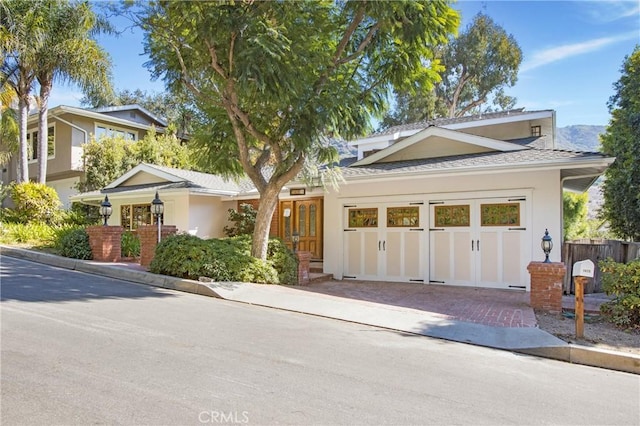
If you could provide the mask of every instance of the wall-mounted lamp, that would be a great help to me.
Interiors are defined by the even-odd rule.
[[[295,254],[297,251],[298,245],[300,238],[299,233],[296,231],[295,230],[292,234],[293,250]]]
[[[158,231],[157,230],[158,236],[158,244],[161,240],[161,222],[160,218],[164,211],[164,205],[163,201],[159,199],[158,191],[156,191],[155,197],[152,201],[152,213],[156,219]]]
[[[541,247],[543,251],[545,254],[545,259],[543,263],[550,263],[549,256],[550,253],[553,247],[553,245],[552,238],[549,236],[548,229],[545,229],[545,234],[542,239],[541,243]]]
[[[100,205],[100,215],[103,217],[104,221],[103,226],[107,226],[107,223],[108,219],[112,213],[112,206],[108,199],[108,195],[105,195],[105,199],[104,200]]]

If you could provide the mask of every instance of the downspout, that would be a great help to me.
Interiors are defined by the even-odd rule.
[[[560,195],[561,201],[560,205],[561,211],[562,225],[560,229],[561,237],[560,241],[564,243],[564,210],[563,212],[564,207],[563,196],[564,186],[564,182],[568,180],[572,180],[586,178],[591,178],[591,177],[595,178],[602,177],[603,173],[597,174],[591,174],[574,176],[566,177],[561,179],[561,191]]]

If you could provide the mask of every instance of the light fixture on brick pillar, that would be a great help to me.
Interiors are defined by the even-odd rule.
[[[158,191],[156,191],[155,197],[152,202],[152,213],[156,218],[158,233],[157,238],[158,244],[161,240],[161,221],[160,219],[164,211],[164,205],[163,201],[159,199]]]
[[[545,229],[545,234],[542,239],[541,243],[541,247],[543,251],[545,254],[545,259],[543,263],[551,263],[549,259],[549,255],[553,247],[553,245],[552,238],[549,236],[548,229]]]
[[[108,199],[108,195],[105,195],[105,200],[101,203],[100,208],[100,215],[103,217],[104,221],[103,225],[107,227],[107,223],[108,219],[112,213],[112,206]]]

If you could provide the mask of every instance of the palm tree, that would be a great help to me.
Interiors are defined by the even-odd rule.
[[[87,2],[60,0],[53,0],[46,12],[46,32],[38,54],[36,69],[36,77],[40,87],[39,96],[39,127],[38,154],[38,182],[46,183],[48,149],[48,100],[55,81],[76,83],[84,92],[98,93],[102,96],[109,96],[112,91],[110,70],[111,64],[109,56],[92,37],[99,32],[111,32],[111,27],[107,22],[98,18]]]
[[[17,100],[16,94],[10,86],[7,84],[0,89],[0,164],[7,164],[10,160],[12,155],[17,151],[19,135],[17,115],[14,107]]]
[[[2,63],[0,67],[0,87],[8,86],[15,94],[18,100],[19,144],[17,182],[28,181],[28,151],[26,138],[27,132],[27,122],[31,89],[36,78],[35,67],[37,52],[43,38],[43,20],[40,12],[43,1],[21,0],[5,0],[0,3],[0,48]]]

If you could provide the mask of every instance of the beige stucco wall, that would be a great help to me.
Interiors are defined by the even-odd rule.
[[[385,203],[397,201],[410,201],[423,200],[427,206],[430,200],[487,198],[503,196],[527,195],[529,245],[533,260],[543,260],[544,256],[540,249],[540,242],[546,227],[557,243],[550,256],[552,261],[560,261],[561,213],[561,195],[559,171],[550,170],[477,174],[470,175],[448,174],[432,177],[413,176],[384,181],[371,179],[343,184],[337,192],[331,191],[325,195],[324,206],[324,272],[333,274],[337,278],[342,278],[343,238],[345,224],[343,222],[343,205],[357,203]],[[428,264],[428,253],[424,254],[424,263]]]
[[[189,200],[189,214],[188,221],[190,230],[194,230],[197,226],[197,235],[202,238],[217,238],[224,237],[223,228],[228,224],[228,209],[235,208],[237,202],[233,201],[224,201],[217,197],[192,195]]]
[[[202,238],[218,238],[224,236],[223,229],[228,223],[228,209],[235,207],[236,202],[224,200],[217,196],[190,195],[186,190],[181,192],[159,193],[159,197],[165,204],[164,225],[175,225],[179,232],[187,232],[198,228],[196,235]],[[109,198],[112,205],[113,212],[108,222],[111,225],[121,225],[121,205],[151,204],[154,194],[140,196],[123,198],[113,194]]]
[[[47,182],[48,185],[55,189],[59,197],[61,202],[64,209],[68,209],[70,207],[71,203],[69,199],[72,195],[74,195],[78,193],[76,186],[81,179],[78,177],[69,178],[56,180]]]
[[[554,123],[549,117],[545,119],[529,120],[509,123],[497,124],[489,126],[483,126],[459,129],[461,132],[502,140],[506,140],[522,138],[526,138],[531,136],[531,126],[541,126],[541,135],[553,135],[554,131],[553,127]]]

